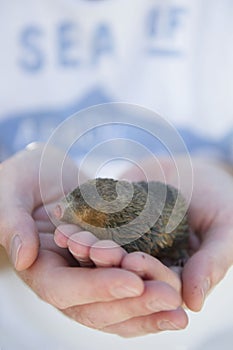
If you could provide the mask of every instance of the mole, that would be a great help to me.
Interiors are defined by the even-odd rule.
[[[97,178],[88,181],[82,184],[66,195],[58,204],[55,210],[56,216],[60,221],[72,224],[76,224],[85,230],[91,232],[99,239],[111,239],[123,247],[128,253],[136,251],[142,251],[155,257],[168,266],[174,265],[183,266],[189,256],[188,252],[189,244],[189,234],[190,232],[187,215],[187,205],[185,199],[177,189],[171,185],[156,181],[150,181],[130,182],[122,180],[117,180],[109,178]]]

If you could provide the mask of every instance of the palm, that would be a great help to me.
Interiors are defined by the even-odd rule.
[[[205,297],[209,290],[217,284],[223,277],[227,270],[233,264],[233,229],[232,231],[233,223],[232,213],[233,207],[233,184],[232,177],[220,163],[208,161],[200,159],[193,159],[193,189],[190,203],[188,211],[188,215],[190,226],[194,234],[191,235],[191,241],[192,255],[185,265],[182,273],[183,289],[183,296],[185,304],[191,309],[197,311],[202,307]],[[177,169],[169,159],[161,158],[160,163],[164,172],[167,182],[176,186],[177,176]],[[190,189],[190,182],[189,173],[187,173],[186,160],[181,157],[176,159],[176,164],[180,170],[183,179],[187,179],[186,183],[182,183],[183,195],[189,199]],[[149,175],[149,180],[164,180],[158,176],[159,172],[151,164],[150,159],[141,166],[146,170]],[[122,177],[135,181],[139,181],[141,175],[136,168],[132,168]]]
[[[54,227],[48,215],[54,204],[63,194],[63,188],[59,187],[61,170],[59,165],[61,160],[65,170],[62,175],[64,191],[70,191],[77,183],[77,169],[72,161],[63,162],[65,154],[53,148],[49,149],[47,162],[41,177],[39,177],[43,147],[38,146],[29,151],[23,151],[17,154],[2,165],[0,169],[0,190],[1,194],[0,217],[0,242],[9,254],[12,241],[17,243],[13,262],[21,277],[42,299],[58,308],[79,322],[91,327],[123,335],[132,336],[158,331],[162,320],[163,327],[169,328],[168,321],[176,324],[175,328],[184,328],[187,324],[187,317],[182,309],[176,309],[182,302],[179,291],[180,283],[176,276],[170,271],[165,271],[161,274],[160,266],[152,270],[161,276],[157,281],[143,281],[138,275],[127,270],[115,267],[103,268],[87,268],[77,267],[77,263],[66,249],[61,249],[54,244]],[[26,171],[22,171],[23,164]],[[154,301],[153,306],[150,301]],[[11,216],[9,221],[9,212]]]

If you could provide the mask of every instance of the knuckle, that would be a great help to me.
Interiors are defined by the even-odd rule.
[[[95,312],[89,311],[88,312],[88,307],[81,307],[75,316],[77,321],[82,324],[90,328],[97,330],[102,330],[103,326]]]
[[[39,293],[42,300],[43,300],[50,304],[56,308],[60,310],[66,309],[67,307],[67,303],[63,300],[62,299],[58,294],[56,290],[49,290],[41,289]]]
[[[92,311],[90,313],[88,305],[82,306],[84,305],[80,306],[75,306],[69,307],[61,311],[70,318],[83,325],[90,328],[97,330],[101,330],[104,328],[103,327],[100,320],[96,317],[96,313]]]

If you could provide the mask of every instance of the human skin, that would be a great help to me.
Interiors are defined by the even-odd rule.
[[[121,335],[126,337],[156,332],[167,329],[181,329],[186,327],[188,321],[185,311],[180,307],[182,303],[180,278],[175,273],[164,266],[155,259],[157,265],[153,267],[153,276],[147,281],[139,274],[121,267],[126,254],[121,247],[111,246],[112,242],[106,242],[112,248],[104,251],[112,251],[111,257],[113,260],[110,267],[108,257],[106,267],[100,266],[98,268],[84,267],[85,261],[80,264],[74,258],[67,249],[61,248],[54,242],[54,233],[55,227],[48,214],[54,208],[57,201],[63,194],[57,185],[59,170],[57,166],[65,154],[53,148],[48,149],[49,161],[46,167],[45,177],[39,182],[39,171],[43,145],[36,145],[30,149],[20,152],[0,165],[0,244],[4,247],[20,277],[44,300],[75,320],[89,327]],[[77,169],[74,163],[67,158],[64,164],[65,173],[63,179],[64,191],[67,192],[77,185]],[[78,228],[73,226],[65,227],[66,234],[85,234]],[[123,323],[127,323],[128,331],[119,329]],[[45,188],[46,198],[42,198],[41,186]],[[67,243],[67,235],[61,234],[60,246],[64,237]],[[93,261],[95,261],[95,246],[93,248]],[[81,175],[81,181],[86,177]],[[94,238],[89,234],[90,240]],[[99,250],[97,249],[96,260]]]
[[[220,162],[202,158],[193,158],[192,162],[193,168],[193,189],[188,214],[190,225],[193,232],[190,242],[193,252],[180,274],[180,282],[182,286],[182,298],[187,307],[194,311],[200,311],[209,292],[219,283],[233,263],[233,188],[232,167]],[[57,244],[68,248],[77,259],[81,259],[82,263],[100,266],[108,266],[117,265],[128,271],[133,271],[147,281],[164,280],[165,273],[160,275],[155,272],[159,265],[158,260],[143,253],[136,253],[126,254],[122,248],[114,244],[115,249],[109,249],[113,243],[109,241],[99,241],[89,233],[75,231],[69,232],[69,225],[62,225],[55,231],[55,240]],[[134,336],[149,333],[149,329],[143,328],[143,317],[136,317],[108,326],[106,331],[126,336]],[[159,162],[163,169],[168,183],[175,185],[177,169],[169,159],[161,158]],[[140,165],[149,175],[148,180],[161,180],[151,161],[147,161]],[[123,174],[124,179],[135,181],[141,180],[141,172],[138,167],[133,167]],[[187,169],[187,160],[180,156],[175,162],[185,179]],[[188,196],[190,184],[187,180],[187,186],[182,186],[184,196]],[[172,280],[166,282],[173,284]]]
[[[232,167],[228,164],[223,163],[219,161],[199,157],[192,159],[193,177],[193,186],[191,200],[189,205],[188,216],[190,225],[192,230],[200,241],[200,245],[194,243],[194,250],[196,250],[185,266],[182,273],[183,297],[185,303],[192,311],[198,311],[202,308],[205,298],[209,291],[219,283],[233,263],[233,219],[232,215],[233,205],[233,186]],[[171,161],[167,159],[160,159],[160,163],[165,173],[167,181],[172,184],[176,185],[176,169]],[[178,157],[175,162],[183,179],[188,175],[186,164],[188,160],[182,157]],[[151,175],[151,180],[156,177],[154,168],[150,168],[150,160],[144,164],[144,169],[148,168],[147,173]],[[133,168],[124,177],[128,177],[134,180],[138,180],[137,170]],[[182,190],[185,197],[189,195],[189,183],[187,180],[187,187],[183,183]]]
[[[48,169],[46,185],[48,184],[46,210],[41,198],[38,179],[39,162],[41,155],[41,147],[37,146],[34,150],[21,152],[0,166],[0,191],[1,195],[0,214],[0,241],[10,256],[11,244],[16,234],[20,237],[21,243],[11,258],[22,279],[44,300],[53,305],[70,317],[86,326],[127,337],[142,335],[168,329],[180,329],[187,326],[188,321],[185,311],[180,307],[184,301],[189,308],[196,311],[200,310],[207,294],[223,277],[232,263],[233,249],[232,234],[233,183],[229,168],[223,164],[202,159],[193,159],[194,185],[189,214],[190,225],[201,241],[193,245],[195,252],[184,267],[181,278],[172,270],[165,267],[156,259],[141,253],[127,253],[111,241],[98,241],[91,233],[83,232],[78,227],[70,225],[60,225],[55,232],[55,244],[53,238],[54,227],[47,214],[62,195],[54,184],[57,170],[54,166],[55,160],[61,156],[57,151],[51,150],[51,157],[54,161]],[[64,179],[65,192],[76,186],[76,176],[77,170],[74,164],[67,159],[66,167],[68,171]],[[174,182],[174,170],[168,159],[159,159],[169,183]],[[136,168],[132,168],[122,176],[134,181],[141,177]],[[151,179],[158,179],[148,160],[143,166],[148,167]],[[180,158],[175,162],[182,162],[181,171],[186,171],[184,160]],[[87,267],[77,267],[77,260],[82,265]],[[95,269],[87,266],[96,265]],[[66,249],[57,246],[68,248],[72,254]],[[181,297],[181,285],[183,299]]]

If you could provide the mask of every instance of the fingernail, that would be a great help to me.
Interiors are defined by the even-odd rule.
[[[10,252],[12,262],[16,268],[17,264],[19,255],[19,252],[22,246],[22,242],[19,236],[20,235],[15,235],[12,239],[11,243],[11,247]]]
[[[53,211],[54,214],[57,219],[60,219],[62,217],[62,213],[63,214],[61,205],[57,205]]]
[[[209,278],[208,278],[204,280],[202,287],[202,292],[203,304],[204,302],[206,297],[210,289],[210,282]]]
[[[159,321],[157,325],[159,329],[159,330],[163,331],[168,330],[176,330],[180,329],[180,327],[174,323],[170,321],[166,320],[161,320],[163,321]]]
[[[139,293],[138,289],[127,287],[129,286],[122,286],[112,289],[111,292],[112,296],[117,297],[115,298],[120,298],[133,297],[138,296],[140,295],[140,291]]]

